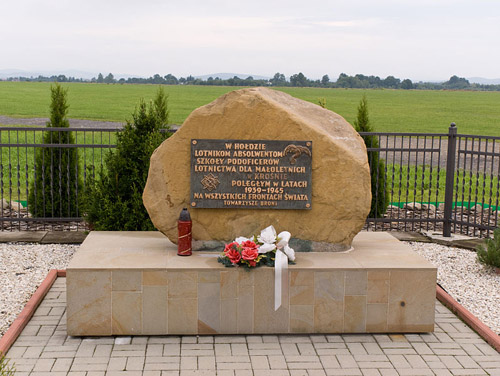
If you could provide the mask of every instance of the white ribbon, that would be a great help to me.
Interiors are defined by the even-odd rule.
[[[275,259],[275,311],[278,310],[282,303],[288,304],[288,258],[286,254],[281,251],[282,250],[277,249]]]

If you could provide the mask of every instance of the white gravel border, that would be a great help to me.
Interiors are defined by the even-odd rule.
[[[65,269],[79,245],[57,244],[15,243],[0,243],[0,337],[3,335],[22,310],[37,288],[46,277],[48,273],[52,269]]]
[[[450,295],[486,325],[490,327],[495,333],[500,334],[500,274],[497,274],[493,268],[482,264],[477,261],[476,252],[470,250],[445,246],[437,244],[429,243],[407,242],[414,250],[438,268],[438,282]]]
[[[486,267],[476,261],[476,256],[475,252],[468,250],[427,243],[407,242],[413,250],[438,267],[438,281],[449,294],[495,332],[500,334],[500,274],[496,274],[493,268]],[[0,247],[0,337],[4,334],[21,311],[36,289],[46,277],[50,269],[65,269],[74,254],[78,249],[79,245],[55,244],[11,243],[2,243]]]

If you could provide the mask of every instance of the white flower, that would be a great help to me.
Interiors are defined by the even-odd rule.
[[[277,247],[278,249],[282,249],[283,247],[288,246],[289,241],[291,236],[290,232],[286,231],[284,231],[279,234],[278,235],[279,242],[277,243]]]
[[[240,244],[251,239],[244,237],[239,237],[235,239],[235,242],[239,244]]]
[[[276,243],[276,231],[272,225],[271,225],[261,231],[261,233],[258,237],[257,239],[259,243],[263,243],[259,246],[259,253],[267,253],[267,252],[275,250],[276,248],[275,241]]]
[[[293,248],[291,248],[287,245],[285,245],[283,249],[283,252],[286,254],[290,261],[295,261],[295,252]]]
[[[275,228],[271,225],[261,231],[261,233],[258,237],[258,241],[261,243],[273,243],[273,245],[276,241],[276,232]]]
[[[258,247],[258,253],[266,253],[272,251],[276,249],[276,245],[272,243],[264,243]]]

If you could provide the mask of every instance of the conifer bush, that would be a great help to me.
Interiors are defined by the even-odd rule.
[[[370,165],[371,185],[372,199],[370,212],[368,216],[370,218],[378,218],[383,217],[389,204],[389,197],[386,185],[386,180],[385,161],[380,158],[379,152],[372,151],[368,153],[368,160]],[[368,110],[368,106],[366,96],[363,96],[358,107],[357,117],[354,122],[355,128],[357,132],[374,132],[369,119]],[[373,135],[366,135],[362,137],[367,148],[379,148],[379,143],[377,137]]]
[[[500,268],[500,227],[494,230],[493,236],[494,235],[493,239],[485,239],[485,243],[486,247],[482,246],[482,245],[477,248],[477,257],[480,262],[484,264]]]
[[[0,353],[0,376],[14,376],[15,374],[15,369],[14,365],[11,365],[9,359],[5,358],[1,351]]]
[[[94,230],[107,230],[138,231],[155,230],[142,201],[142,194],[146,183],[150,162],[150,158],[154,150],[168,137],[169,133],[160,131],[168,129],[168,112],[167,97],[161,87],[157,93],[155,99],[147,105],[142,99],[133,115],[132,121],[128,121],[123,130],[117,134],[117,144],[115,149],[111,151],[105,156],[104,165],[99,171],[88,171],[84,199],[84,216]]]
[[[28,206],[31,213],[36,217],[79,217],[78,194],[83,188],[82,179],[79,173],[79,161],[77,148],[49,147],[36,148],[34,177],[30,184],[28,196]],[[46,124],[47,128],[69,128],[69,122],[66,117],[68,112],[67,95],[67,89],[64,89],[56,82],[51,88],[50,120]],[[65,131],[45,131],[43,137],[43,144],[75,144],[73,133]]]

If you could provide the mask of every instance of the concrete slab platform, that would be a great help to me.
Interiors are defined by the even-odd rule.
[[[319,252],[297,253],[297,264],[288,266],[288,288],[281,307],[274,311],[274,268],[262,267],[250,271],[240,268],[226,268],[217,262],[218,252],[195,252],[191,257],[178,257],[176,246],[159,232],[91,232],[67,268],[68,330],[69,335],[194,334],[314,333],[432,332],[434,326],[434,307],[436,276],[436,268],[405,245],[387,233],[377,232],[361,232],[353,241],[353,251],[341,253]]]
[[[79,231],[49,231],[43,238],[39,243],[46,244],[79,244],[83,242],[89,234],[87,232]]]
[[[47,235],[48,231],[14,231],[10,232],[6,231],[2,231],[0,234],[0,243],[11,242],[41,242],[43,238]]]

